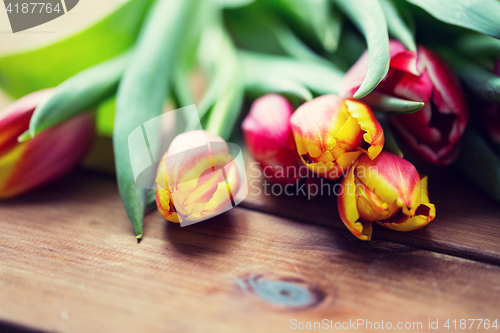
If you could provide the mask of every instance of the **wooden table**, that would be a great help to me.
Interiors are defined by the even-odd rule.
[[[302,198],[262,197],[253,192],[241,206],[213,219],[184,228],[167,222],[154,210],[146,216],[143,242],[137,243],[120,200],[114,178],[84,171],[76,171],[59,182],[17,199],[0,203],[0,331],[117,332],[288,332],[309,322],[334,325],[364,320],[358,331],[366,332],[366,322],[395,326],[422,323],[422,328],[413,326],[409,331],[430,331],[428,323],[438,321],[441,332],[447,319],[500,319],[500,208],[455,174],[445,171],[431,178],[431,198],[437,207],[437,219],[423,230],[402,234],[376,228],[372,242],[360,242],[344,228],[338,218],[333,197],[322,197],[307,203]],[[480,332],[497,330],[471,329],[464,331]]]

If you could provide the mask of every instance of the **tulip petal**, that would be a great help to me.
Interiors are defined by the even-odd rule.
[[[24,153],[25,148],[26,144],[19,144],[9,151],[3,154],[0,159],[0,198],[9,197],[4,193],[4,189],[7,183],[11,179],[12,175],[15,171],[16,165]]]
[[[220,137],[201,130],[182,133],[175,137],[171,143],[166,153],[165,166],[166,174],[170,187],[180,186],[185,190],[196,186],[196,182],[189,182],[194,179],[197,179],[208,170],[212,169],[214,163],[213,159],[222,159],[224,162],[228,153],[228,147],[225,141]]]
[[[357,121],[360,127],[365,133],[363,136],[364,141],[370,145],[366,151],[369,157],[373,159],[379,155],[383,148],[384,142],[384,136],[382,128],[375,116],[367,106],[357,101],[348,99],[345,102],[348,111]]]
[[[387,219],[395,215],[401,209],[398,206],[396,201],[389,203],[385,202],[381,199],[358,179],[357,179],[355,174],[356,193],[358,197],[357,204],[358,202],[358,211],[360,215],[361,219],[369,222],[373,222],[378,220]]]
[[[416,210],[414,216],[407,216],[407,218],[402,221],[398,221],[398,223],[394,223],[381,221],[377,221],[378,224],[389,229],[406,232],[422,228],[432,221],[436,217],[436,212],[434,204],[431,204],[429,200],[427,187],[428,179],[425,175],[421,180],[420,187],[420,206]]]
[[[334,95],[323,95],[301,105],[292,116],[290,120],[298,151],[300,155],[308,153],[313,157],[319,157],[322,151],[330,149],[336,146],[335,134],[337,134],[349,118],[346,106],[342,99]]]
[[[359,222],[360,216],[358,212],[356,190],[355,179],[354,175],[355,165],[349,169],[349,170],[346,176],[342,181],[342,193],[337,197],[338,209],[340,217],[343,222],[350,232],[359,239],[367,241],[371,240],[372,230],[371,222]]]
[[[332,180],[338,179],[357,158],[365,151],[371,158],[375,158],[383,148],[384,138],[382,128],[372,112],[366,105],[358,101],[349,99],[345,100],[333,95],[324,95],[303,104],[291,117],[291,125],[298,152],[304,165],[312,171]]]
[[[356,177],[376,195],[384,201],[389,203],[396,202],[398,207],[413,213],[418,207],[420,203],[420,178],[416,169],[411,163],[395,155],[385,152],[381,152],[377,159],[371,160],[366,156],[360,156],[356,170]]]
[[[179,216],[175,210],[172,199],[171,194],[168,190],[158,187],[156,191],[156,204],[159,211],[162,216],[167,220],[176,223],[182,222],[182,220]]]
[[[226,179],[222,179],[217,185],[217,188],[212,197],[206,204],[202,211],[198,214],[194,214],[185,220],[200,220],[208,217],[212,217],[220,214],[231,208],[233,199],[232,192],[238,193],[240,185],[237,167],[236,163],[233,161],[224,167]]]
[[[442,60],[439,56],[428,50],[424,47],[420,46],[418,51],[419,53],[419,59],[425,66],[427,72],[434,86],[433,93],[433,100],[439,111],[444,114],[451,114],[456,116],[456,120],[454,120],[452,129],[449,132],[448,137],[450,144],[455,144],[463,133],[465,129],[468,119],[468,112],[467,103],[458,78],[453,72],[446,62]]]
[[[32,140],[22,144],[22,153],[16,162],[14,169],[8,180],[1,189],[1,197],[9,197],[23,193],[29,190],[47,183],[63,175],[73,168],[78,164],[90,147],[92,143],[94,135],[94,120],[92,116],[88,114],[81,114],[64,122],[41,133]]]
[[[19,99],[10,105],[0,113],[0,155],[6,152],[18,143],[17,137],[23,133],[28,129],[30,120],[33,113],[38,104],[49,97],[52,93],[52,89],[46,89],[44,90],[37,91]]]
[[[288,100],[281,96],[276,94],[268,94],[256,100],[252,105],[251,109],[242,124],[242,128],[244,135],[246,145],[255,160],[260,163],[260,168],[266,170],[265,176],[273,182],[285,185],[290,183],[294,184],[302,178],[298,175],[286,176],[279,173],[283,168],[290,167],[300,167],[302,164],[298,155],[290,124],[290,118],[292,114],[292,106]]]
[[[245,137],[245,141],[256,160],[261,161],[271,157],[281,149],[294,142],[289,120],[292,114],[292,106],[286,98],[276,94],[268,94],[256,100],[253,104],[248,115],[242,123],[242,127]]]
[[[396,52],[395,53],[393,49],[393,45],[397,44],[402,45],[398,43],[393,41],[391,43],[391,56],[390,69],[396,69],[418,76],[421,74],[417,69],[417,53],[404,49],[401,45],[401,49]]]

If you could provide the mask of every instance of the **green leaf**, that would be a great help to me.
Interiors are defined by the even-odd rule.
[[[200,61],[205,70],[210,76],[208,88],[200,103],[198,111],[201,117],[205,116],[209,112],[206,127],[207,131],[218,135],[227,140],[231,134],[240,113],[244,95],[244,86],[242,82],[240,71],[239,61],[236,53],[236,49],[228,33],[222,25],[222,20],[216,15],[215,20],[210,29],[211,34],[205,35],[201,45],[200,53],[202,57]],[[218,44],[213,45],[214,41],[218,41]]]
[[[299,60],[291,58],[267,55],[249,52],[240,51],[239,54],[240,63],[246,88],[249,92],[254,94],[277,93],[283,93],[290,94],[297,97],[302,100],[307,100],[312,98],[310,91],[320,94],[338,93],[340,85],[343,79],[343,73],[327,62],[317,62],[305,60]]]
[[[496,0],[406,0],[423,9],[436,18],[446,23],[470,29],[496,38],[500,38],[500,1]]]
[[[38,133],[96,105],[114,94],[118,85],[120,79],[129,59],[127,53],[90,68],[70,78],[55,88],[52,97],[38,105],[30,121],[30,134],[32,138]]]
[[[358,32],[353,29],[345,29],[340,40],[339,46],[336,52],[328,57],[328,60],[332,62],[336,66],[344,72],[348,71],[350,68],[359,58],[366,50],[366,44],[364,39]]]
[[[363,34],[366,40],[369,54],[369,60],[367,73],[360,87],[354,95],[354,98],[361,98],[367,95],[381,82],[388,72],[389,66],[389,40],[386,20],[380,2],[371,0],[337,0],[336,3],[354,23]]]
[[[236,80],[230,89],[216,101],[212,110],[211,110],[207,125],[207,131],[218,135],[222,137],[226,140],[228,140],[233,131],[236,122],[240,113],[244,95],[244,87],[240,80]]]
[[[201,118],[205,116],[218,100],[224,96],[240,78],[240,74],[236,50],[226,30],[223,28],[222,23],[215,18],[216,21],[212,23],[210,27],[206,28],[207,33],[203,37],[201,43],[199,52],[200,56],[200,63],[209,77],[208,87],[199,104],[198,108],[198,112]]]
[[[315,53],[292,32],[286,25],[277,24],[273,27],[270,27],[270,31],[275,34],[277,40],[279,44],[285,51],[289,55],[296,58],[317,61],[325,61],[324,59]]]
[[[175,56],[172,77],[172,81],[175,100],[178,108],[194,104],[196,100],[195,94],[191,80],[195,71],[199,70],[198,55],[205,56],[199,49],[203,36],[210,38],[209,26],[211,22],[216,19],[220,19],[224,5],[222,2],[233,3],[240,3],[239,0],[234,1],[230,0],[216,1],[212,0],[210,1],[202,1],[198,10],[190,16],[188,24],[189,28],[183,35],[182,39],[177,47],[176,58]],[[207,43],[213,42],[212,40]]]
[[[108,16],[85,30],[71,37],[53,44],[31,51],[7,55],[0,58],[0,87],[17,99],[33,91],[57,86],[65,80],[85,69],[109,59],[128,50],[135,41],[145,14],[152,0],[130,0]]]
[[[128,215],[134,227],[138,239],[142,238],[142,226],[144,211],[146,207],[148,189],[140,188],[135,182],[129,152],[140,148],[129,145],[129,136],[133,130],[161,114],[164,99],[169,89],[169,78],[174,57],[176,53],[176,46],[182,35],[183,29],[187,28],[185,23],[194,1],[188,0],[159,0],[152,9],[132,54],[129,65],[123,75],[118,91],[116,103],[116,111],[113,138],[113,143],[119,191]],[[159,135],[156,137],[148,134],[148,140],[160,140]],[[142,161],[148,165],[154,161]]]
[[[154,205],[156,205],[156,193],[155,189],[152,189],[148,191],[147,196],[147,206]]]
[[[299,38],[295,34],[282,20],[271,12],[266,6],[253,6],[244,10],[233,11],[228,17],[229,28],[234,36],[237,44],[241,47],[247,49],[257,52],[268,53],[279,55],[288,55],[299,58],[312,59],[323,61],[322,57],[315,53]]]
[[[462,36],[456,44],[457,49],[463,54],[473,58],[482,58],[487,57],[493,61],[500,58],[500,40],[489,36],[475,33],[473,33]]]
[[[469,128],[464,134],[461,140],[461,152],[459,158],[456,163],[456,165],[460,171],[476,185],[484,191],[493,199],[500,203],[500,159],[489,146],[487,142],[483,139],[477,131]]]
[[[206,2],[211,2],[216,5],[225,8],[232,8],[243,7],[248,5],[254,2],[256,0],[210,0]]]
[[[456,53],[446,48],[439,49],[440,54],[452,65],[466,84],[476,95],[482,99],[493,102],[498,103],[500,102],[500,77],[487,70],[481,66],[473,62],[468,60]]]
[[[421,102],[406,100],[395,97],[390,96],[375,92],[373,92],[360,100],[368,105],[373,109],[378,111],[389,114],[400,114],[413,113],[420,110],[424,107],[425,103]]]
[[[102,136],[111,138],[113,133],[114,122],[116,106],[116,95],[114,95],[99,104],[96,114],[96,129],[98,136]]]
[[[288,78],[272,77],[263,78],[257,75],[254,76],[251,71],[250,71],[245,74],[245,85],[246,89],[252,96],[256,97],[270,93],[275,93],[296,98],[300,100],[305,101],[312,99],[313,95],[308,88],[301,84],[287,79]]]
[[[394,4],[392,0],[379,0],[382,6],[387,22],[388,29],[390,34],[392,35],[404,44],[406,48],[412,51],[416,51],[416,45],[413,34],[402,18]]]
[[[318,40],[322,47],[328,52],[333,52],[337,49],[340,38],[342,20],[338,14],[332,8],[330,0],[274,0],[268,2],[280,15],[284,16],[288,23],[302,32],[303,37],[307,40],[313,39]]]

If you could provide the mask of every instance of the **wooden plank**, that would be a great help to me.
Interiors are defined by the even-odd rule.
[[[93,174],[77,173],[56,184],[18,199],[0,203],[0,320],[45,331],[78,332],[161,332],[165,331],[200,332],[281,332],[290,330],[290,321],[317,322],[325,319],[340,322],[361,319],[373,322],[422,322],[423,331],[428,331],[428,321],[438,319],[441,328],[446,319],[479,318],[497,319],[500,302],[500,267],[426,251],[385,241],[360,242],[347,232],[281,218],[238,208],[211,220],[184,228],[165,222],[156,211],[146,217],[144,240],[138,244],[120,201],[114,180]]]
[[[393,231],[378,226],[374,226],[373,238],[395,242],[429,250],[493,264],[500,265],[500,207],[451,168],[429,168],[421,167],[429,177],[429,193],[431,202],[435,204],[437,215],[436,219],[423,229],[405,233]],[[251,167],[248,161],[247,170],[250,184],[248,197],[241,205],[248,208],[287,218],[291,218],[340,230],[346,230],[338,214],[335,195],[325,187],[323,195],[310,200],[302,194],[289,196],[283,194],[278,196],[273,195],[271,184],[265,184],[256,167]],[[275,195],[280,192],[277,185],[274,190]]]

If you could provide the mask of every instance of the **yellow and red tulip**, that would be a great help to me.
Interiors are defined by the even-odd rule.
[[[291,126],[298,152],[302,162],[306,166],[312,171],[328,179],[335,180],[341,178],[346,170],[365,152],[370,159],[376,158],[382,150],[384,143],[384,134],[380,124],[369,107],[359,101],[341,98],[331,94],[321,96],[302,104],[291,117]]]
[[[158,168],[156,182],[157,186],[156,193],[156,201],[158,209],[162,216],[169,221],[178,223],[183,222],[195,222],[207,219],[220,214],[232,207],[233,196],[237,193],[241,185],[241,179],[237,165],[229,151],[227,143],[220,137],[201,130],[182,133],[175,137],[164,156]],[[208,145],[199,146],[201,136]]]
[[[284,184],[295,184],[300,178],[298,172],[285,172],[286,167],[291,166],[297,168],[301,166],[301,164],[294,141],[290,123],[290,118],[292,114],[293,110],[291,103],[285,98],[276,94],[268,94],[254,101],[248,114],[242,124],[242,128],[244,135],[246,145],[255,160],[259,162],[265,176],[274,182]]]
[[[423,227],[433,220],[435,216],[435,206],[429,202],[427,187],[427,177],[420,177],[414,166],[409,162],[393,154],[383,151],[378,157],[372,160],[365,156],[360,157],[354,166],[350,168],[346,176],[342,181],[342,193],[337,197],[339,214],[343,222],[352,234],[362,240],[371,240],[373,222],[390,229],[401,231],[409,231],[418,229]]]
[[[50,96],[52,90],[48,89],[32,93],[16,101],[0,113],[0,198],[9,198],[26,192],[61,177],[77,165],[91,146],[94,136],[94,121],[92,116],[88,114],[81,114],[42,132],[29,141],[21,143],[17,141],[18,136],[28,130],[31,117],[37,105],[42,101]]]
[[[446,165],[451,163],[456,159],[458,152],[458,142],[464,131],[468,120],[468,111],[464,94],[458,79],[446,62],[424,46],[419,46],[417,52],[406,50],[403,45],[396,41],[390,41],[390,68],[388,74],[374,91],[403,99],[426,103],[422,109],[412,114],[404,114],[390,117],[391,123],[401,137],[414,152],[427,162],[438,165]],[[351,97],[363,81],[368,65],[368,54],[365,52],[355,65],[347,72],[344,80],[342,96]]]

